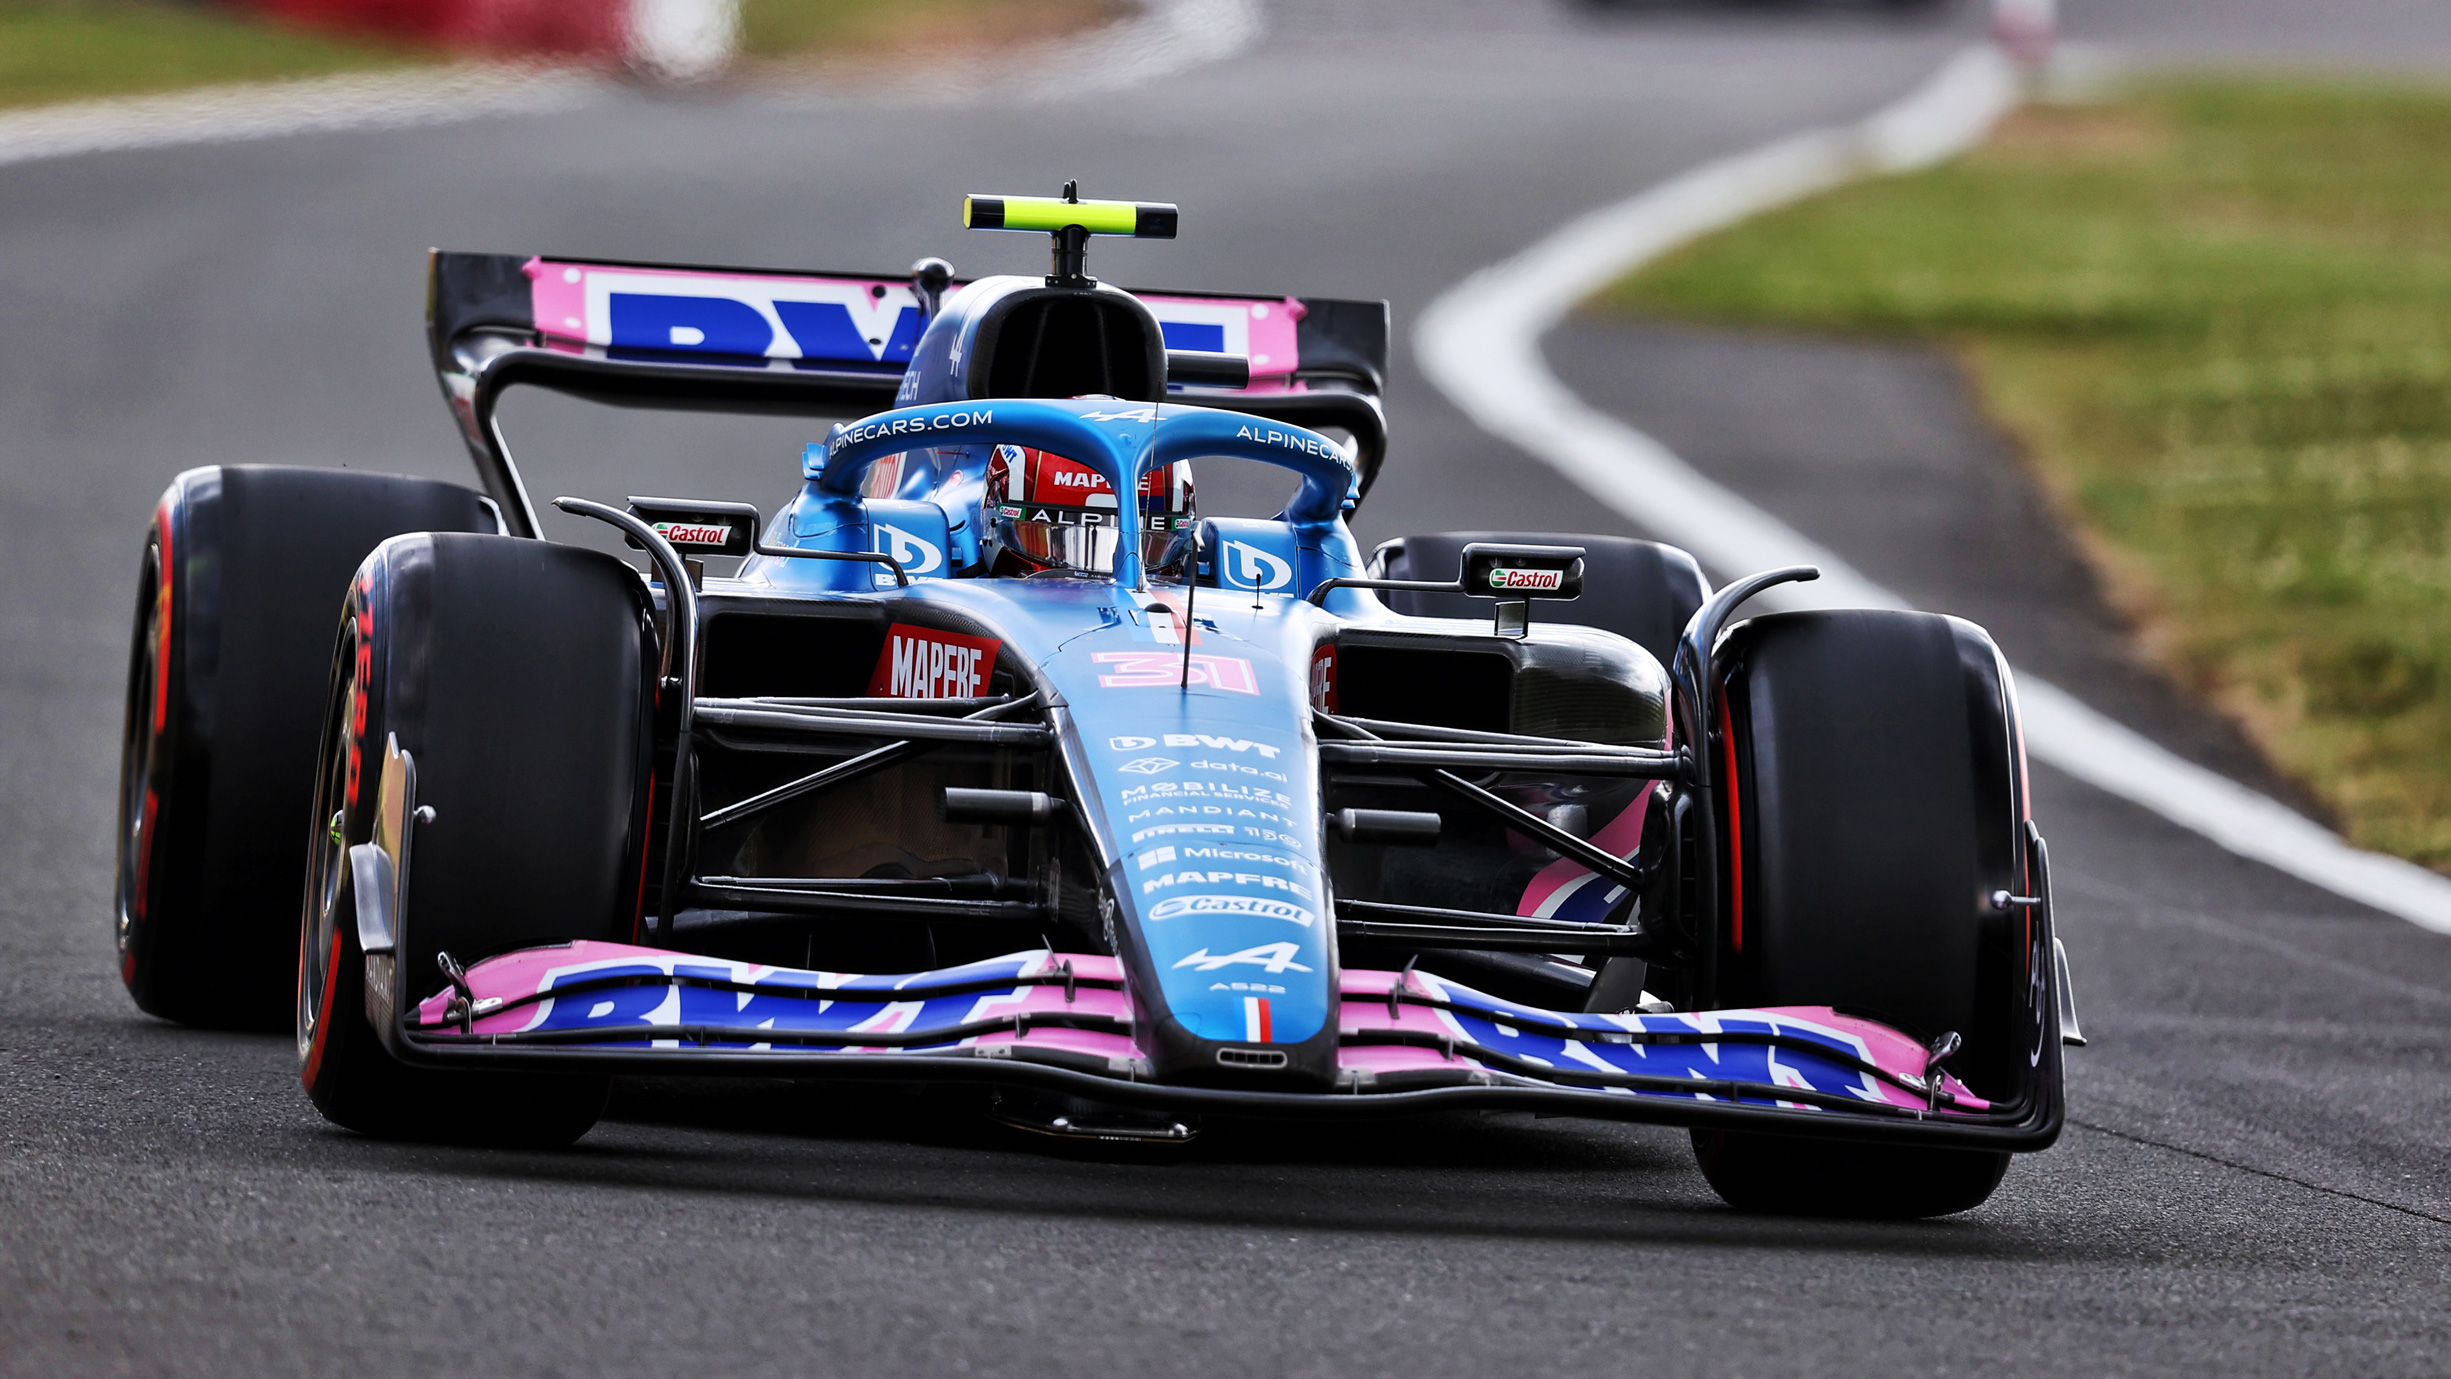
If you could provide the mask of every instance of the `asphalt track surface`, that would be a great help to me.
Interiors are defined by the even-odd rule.
[[[2254,867],[2046,771],[2036,781],[2093,1048],[2071,1053],[2072,1127],[1978,1211],[1946,1222],[1875,1226],[1744,1217],[1715,1204],[1674,1131],[1498,1116],[1291,1135],[1222,1131],[1171,1165],[1033,1153],[922,1105],[774,1087],[625,1086],[610,1119],[567,1153],[497,1154],[372,1143],[324,1126],[299,1093],[285,1037],[195,1033],[138,1016],[116,983],[108,945],[111,803],[127,615],[143,515],[174,471],[214,462],[333,463],[458,477],[466,471],[418,347],[419,253],[426,245],[886,270],[939,251],[970,272],[1036,269],[1037,245],[953,230],[958,194],[1053,187],[1184,202],[1182,242],[1100,248],[1092,267],[1121,283],[1392,297],[1401,331],[1436,292],[1593,204],[1795,128],[1857,117],[1907,88],[1968,34],[1969,16],[1649,9],[1601,21],[1520,0],[1282,4],[1258,49],[1140,90],[1016,110],[624,94],[571,114],[24,165],[0,171],[0,1240],[0,1371],[168,1374],[1439,1373],[2440,1373],[2451,1366],[2451,943]],[[1910,598],[1988,621],[2016,658],[2190,754],[2267,785],[2236,742],[2137,670],[2009,457],[1935,358],[1813,342],[1572,325],[1549,345],[1562,376]],[[742,422],[653,425],[538,398],[505,409],[539,494],[675,491],[779,502],[801,430]],[[1391,385],[1397,449],[1362,536],[1459,526],[1610,529],[1594,503],[1445,407],[1405,361]],[[2164,36],[2218,6],[2070,3],[2079,37]],[[2391,59],[2440,38],[2378,3],[2368,45],[2335,7],[2328,51]],[[2216,14],[2231,46],[2292,47],[2283,9],[2242,4]]]

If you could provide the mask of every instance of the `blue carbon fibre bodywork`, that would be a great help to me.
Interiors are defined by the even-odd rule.
[[[842,563],[753,558],[741,580],[789,593],[873,592],[898,610],[924,605],[1004,643],[1052,708],[1081,812],[1117,901],[1116,942],[1136,973],[1161,1061],[1210,1062],[1209,1045],[1224,1042],[1300,1046],[1296,1059],[1323,1076],[1333,1073],[1335,953],[1319,837],[1322,799],[1307,711],[1313,649],[1334,636],[1336,616],[1297,597],[1321,580],[1359,572],[1362,560],[1342,517],[1357,482],[1352,462],[1335,442],[1299,427],[1211,409],[1088,400],[942,403],[901,409],[833,429],[800,497],[775,526],[783,543],[847,550],[880,549],[919,525],[939,533],[979,521],[975,508],[940,526],[893,516],[920,504],[862,498],[865,471],[880,458],[925,445],[978,448],[998,442],[1039,447],[1080,460],[1129,493],[1144,473],[1189,457],[1257,460],[1293,470],[1303,481],[1276,530],[1293,573],[1283,592],[1210,599],[1186,626],[1181,586],[1150,587],[1139,563],[1138,508],[1122,505],[1119,568],[1112,579],[917,580],[907,589],[877,591],[871,567]]]

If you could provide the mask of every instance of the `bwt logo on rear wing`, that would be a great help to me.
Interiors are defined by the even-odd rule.
[[[539,259],[529,264],[536,328],[548,338],[616,350],[671,352],[862,365],[908,364],[923,328],[925,312],[908,280],[764,274],[565,263]]]
[[[738,268],[593,262],[567,259],[438,252],[433,265],[430,324],[440,360],[467,331],[489,328],[536,332],[550,348],[605,351],[614,356],[789,361],[804,368],[833,366],[891,376],[908,365],[928,319],[928,308],[908,276],[790,273]],[[1166,349],[1247,359],[1257,391],[1285,391],[1297,371],[1344,373],[1376,393],[1387,363],[1387,314],[1384,302],[1197,294],[1160,291],[1135,293],[1158,320]]]

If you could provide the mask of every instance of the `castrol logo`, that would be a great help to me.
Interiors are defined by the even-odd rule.
[[[1491,588],[1506,590],[1533,591],[1557,591],[1563,586],[1564,572],[1556,570],[1535,570],[1497,566],[1490,569],[1488,577]]]
[[[677,546],[722,546],[730,541],[730,527],[722,524],[679,522],[660,522],[654,524],[654,529],[670,543]]]

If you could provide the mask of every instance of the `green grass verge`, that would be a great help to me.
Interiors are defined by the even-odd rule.
[[[917,49],[948,45],[972,48],[1062,32],[1106,22],[1130,10],[1128,0],[742,0],[742,49],[751,58],[785,58]]]
[[[137,94],[202,85],[319,76],[342,72],[394,68],[435,59],[432,54],[379,42],[346,40],[282,27],[204,5],[152,0],[0,0],[0,106],[18,106],[84,98]]]
[[[1931,172],[1853,186],[1712,237],[1613,287],[1602,310],[1945,340],[1966,359],[1989,413],[2019,439],[2037,471],[2074,520],[2151,651],[2191,686],[2239,717],[2277,763],[2331,803],[2356,841],[2446,868],[2451,857],[2451,91],[2207,77],[2151,86],[2108,104],[2033,108],[2014,116],[1979,150]]]

